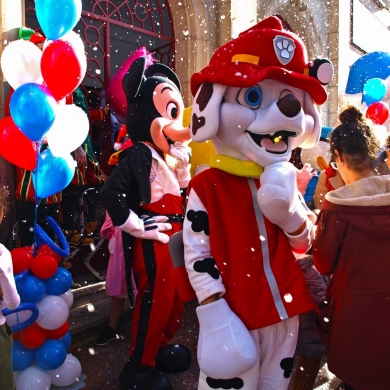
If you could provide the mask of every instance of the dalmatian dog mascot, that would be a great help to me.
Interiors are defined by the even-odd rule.
[[[190,140],[190,129],[182,126],[184,108],[179,80],[173,70],[163,64],[155,63],[148,67],[146,57],[140,57],[133,62],[121,81],[128,105],[126,116],[126,130],[133,145],[121,151],[118,164],[100,191],[100,196],[115,226],[122,230],[123,247],[125,259],[127,285],[131,286],[130,275],[132,270],[138,292],[133,312],[131,338],[130,357],[122,371],[119,380],[123,389],[154,390],[173,390],[167,374],[183,371],[190,367],[191,357],[189,349],[181,344],[169,344],[181,324],[183,301],[179,295],[179,285],[169,251],[168,242],[171,235],[181,230],[184,217],[184,194],[190,178],[190,150],[187,145]],[[167,155],[171,156],[172,162],[168,163]]]
[[[283,29],[280,20],[270,16],[217,49],[208,66],[191,77],[191,88],[194,98],[191,127],[193,141],[200,142],[211,139],[216,151],[210,162],[210,168],[196,175],[190,182],[183,232],[186,269],[200,305],[196,308],[199,321],[198,359],[200,370],[199,389],[283,390],[288,387],[296,345],[299,314],[314,309],[302,272],[292,253],[304,253],[309,249],[314,235],[313,216],[299,197],[296,182],[296,169],[289,161],[292,149],[296,147],[312,147],[318,142],[321,125],[315,105],[324,103],[328,97],[324,86],[330,81],[333,74],[332,64],[326,59],[318,59],[309,63],[305,46],[299,37]]]

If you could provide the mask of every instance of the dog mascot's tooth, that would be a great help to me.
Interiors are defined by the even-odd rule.
[[[292,252],[303,253],[310,247],[314,233],[312,215],[299,198],[296,182],[296,169],[289,161],[293,149],[297,147],[312,147],[318,142],[321,128],[319,115],[315,105],[324,103],[327,98],[325,86],[333,76],[333,66],[327,59],[317,59],[309,63],[305,46],[299,37],[284,30],[278,17],[269,17],[217,49],[207,66],[191,77],[191,90],[194,97],[191,125],[192,141],[201,142],[211,140],[217,153],[211,157],[210,168],[196,175],[190,183],[183,232],[186,268],[200,304],[197,311],[200,327],[198,346],[198,359],[200,370],[199,389],[288,389],[297,337],[299,314],[314,309],[302,272]]]
[[[168,344],[180,326],[183,308],[183,302],[178,293],[179,280],[175,277],[176,273],[169,252],[168,242],[171,235],[181,230],[184,217],[184,194],[190,178],[190,150],[187,145],[190,140],[190,129],[182,126],[184,106],[180,91],[180,83],[174,71],[162,64],[155,63],[147,67],[147,59],[143,56],[133,61],[123,78],[122,83],[127,102],[126,123],[126,130],[133,145],[120,152],[118,165],[112,172],[99,194],[115,226],[123,231],[123,245],[126,267],[127,285],[131,286],[131,269],[138,291],[133,314],[131,338],[130,358],[120,374],[120,383],[124,389],[152,389],[169,390],[174,389],[166,374],[187,370],[191,361],[191,355],[188,348],[179,344]],[[168,165],[166,155],[172,156],[172,165]]]

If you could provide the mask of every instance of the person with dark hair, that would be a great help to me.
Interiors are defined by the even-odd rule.
[[[380,144],[369,122],[364,119],[364,114],[352,105],[339,114],[340,125],[333,130],[330,140],[330,149],[333,167],[337,169],[346,185],[325,194],[317,225],[316,237],[313,246],[313,257],[315,266],[321,274],[332,275],[326,294],[326,300],[322,306],[316,310],[316,319],[320,336],[327,350],[327,362],[330,371],[343,381],[344,389],[375,390],[388,389],[390,381],[390,372],[388,368],[390,337],[388,330],[390,322],[390,285],[389,281],[390,263],[385,256],[390,250],[390,181],[387,175],[379,175],[376,166],[381,149]]]

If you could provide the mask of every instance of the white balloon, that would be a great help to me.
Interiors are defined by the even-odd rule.
[[[64,299],[67,304],[69,309],[72,307],[74,301],[74,297],[72,292],[70,288],[68,291],[63,294],[59,295],[60,297]]]
[[[52,154],[56,157],[64,157],[79,147],[83,143],[87,136],[89,131],[89,121],[85,112],[79,107],[73,104],[69,104],[65,105],[58,105],[55,119],[53,124],[49,131],[45,134]]]
[[[51,379],[51,383],[56,386],[62,387],[69,386],[76,382],[79,377],[80,377],[82,369],[81,370],[81,365],[78,359],[71,354],[68,354],[64,363],[60,367],[55,370],[48,370],[47,372]]]
[[[68,305],[63,298],[53,295],[46,295],[37,305],[39,311],[39,315],[36,321],[38,325],[45,329],[49,330],[53,330],[58,328],[62,326],[66,321],[69,315],[69,310]]]
[[[49,374],[44,370],[39,367],[34,365],[27,368],[21,372],[16,381],[16,390],[49,390],[51,385],[51,380]]]
[[[4,49],[1,56],[1,68],[5,78],[14,90],[26,83],[34,83],[41,84],[43,81],[40,65],[42,54],[41,50],[32,42],[21,39],[19,39],[8,44]]]

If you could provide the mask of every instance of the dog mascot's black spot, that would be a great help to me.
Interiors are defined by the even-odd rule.
[[[187,213],[187,219],[192,222],[191,227],[194,232],[199,232],[204,231],[205,235],[209,236],[209,230],[208,215],[207,213],[203,211],[199,211],[189,210]]]
[[[214,259],[212,258],[204,258],[206,259],[200,261],[196,261],[194,264],[194,269],[196,272],[203,273],[208,273],[212,278],[217,279],[218,279],[220,274],[219,270],[215,267],[216,264]]]
[[[243,380],[240,378],[234,378],[225,380],[223,379],[215,379],[208,377],[207,376],[206,381],[210,388],[215,389],[221,389],[219,388],[226,389],[239,389],[243,388],[244,384]]]
[[[284,371],[284,377],[286,378],[290,378],[292,372],[294,360],[293,358],[285,358],[280,362],[280,366]]]

